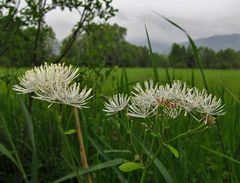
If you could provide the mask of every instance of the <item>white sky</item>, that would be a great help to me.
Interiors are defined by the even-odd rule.
[[[240,33],[240,0],[113,0],[113,7],[120,9],[116,16],[109,21],[112,23],[116,22],[121,26],[126,27],[128,31],[127,36],[127,40],[134,43],[141,44],[146,44],[146,36],[144,26],[146,23],[150,36],[153,45],[158,44],[170,44],[174,42],[181,42],[186,40],[185,35],[153,12],[153,10],[169,18],[187,30],[193,38],[198,38],[221,34]],[[69,34],[73,26],[79,18],[77,13],[63,12],[56,10],[47,15],[47,23],[52,26],[58,39],[61,40]]]

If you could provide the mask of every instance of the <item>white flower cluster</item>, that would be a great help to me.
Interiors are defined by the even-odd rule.
[[[45,63],[45,64],[27,71],[25,73],[22,77],[19,77],[20,82],[19,85],[14,85],[13,89],[19,94],[35,93],[34,98],[47,101],[53,103],[60,103],[68,105],[75,106],[80,108],[84,108],[87,100],[91,98],[90,94],[92,89],[87,90],[86,86],[83,90],[80,90],[80,85],[76,83],[73,83],[73,81],[78,75],[78,69],[75,69],[71,66],[65,66],[65,64],[49,64]]]
[[[175,81],[171,84],[163,85],[154,84],[152,80],[148,81],[145,81],[143,87],[138,83],[134,86],[132,94],[129,98],[127,95],[119,94],[109,98],[105,105],[105,111],[110,115],[127,108],[127,115],[133,117],[144,118],[155,115],[164,116],[171,118],[176,118],[183,112],[185,116],[188,114],[190,114],[199,121],[203,121],[207,124],[211,124],[215,122],[215,116],[224,115],[223,106],[221,100],[210,94],[205,90],[200,90],[194,87],[195,88],[188,87],[186,83],[183,83],[179,81]]]

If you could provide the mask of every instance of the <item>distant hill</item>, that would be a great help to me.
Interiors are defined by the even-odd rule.
[[[197,46],[202,46],[206,47],[211,48],[216,51],[223,49],[231,48],[237,50],[235,51],[239,51],[240,49],[240,34],[230,34],[228,35],[218,35],[205,38],[202,38],[194,40]],[[188,44],[188,42],[184,42],[179,44],[187,46]]]

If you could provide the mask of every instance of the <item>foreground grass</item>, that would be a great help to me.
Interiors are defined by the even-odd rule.
[[[239,164],[229,158],[240,160],[240,105],[239,101],[240,95],[240,70],[205,70],[205,75],[211,91],[215,95],[222,98],[225,104],[225,110],[228,114],[219,118],[216,125],[206,131],[199,136],[198,134],[189,137],[183,138],[171,144],[179,151],[180,157],[176,158],[166,150],[161,151],[158,158],[166,168],[171,178],[175,182],[240,182],[240,168]],[[31,115],[34,131],[34,135],[36,147],[32,147],[31,140],[25,120],[20,99],[12,90],[12,86],[16,81],[16,76],[24,72],[25,69],[0,69],[0,76],[2,79],[0,82],[0,99],[1,103],[0,110],[2,116],[0,120],[0,142],[6,146],[14,156],[14,152],[6,134],[6,129],[3,124],[5,120],[16,147],[16,150],[22,163],[27,177],[31,177],[32,161],[33,150],[37,149],[38,163],[36,166],[38,173],[38,180],[42,182],[50,182],[60,178],[70,173],[74,172],[72,165],[74,163],[81,168],[81,162],[78,152],[78,145],[73,134],[66,137],[71,145],[71,151],[70,155],[65,147],[64,140],[58,129],[57,122],[61,121],[61,123],[65,129],[70,129],[74,128],[74,123],[72,118],[68,122],[68,117],[72,115],[71,108],[67,108],[61,117],[62,106],[55,105],[48,109],[48,104],[43,102],[33,101],[33,110]],[[94,73],[87,71],[83,71],[83,79],[80,75],[80,81],[95,88],[95,96],[94,100],[90,102],[90,108],[85,110],[81,115],[81,120],[84,124],[86,144],[90,165],[97,165],[113,159],[117,160],[121,159],[134,160],[134,152],[130,145],[128,134],[122,127],[120,122],[117,118],[113,117],[108,118],[102,111],[104,97],[113,93],[122,92],[128,92],[135,82],[153,78],[153,74],[152,69],[144,68],[127,68],[125,76],[122,69],[118,68],[113,70],[108,76],[106,73],[109,69],[105,69],[99,73]],[[198,70],[184,69],[169,69],[169,78],[165,69],[158,69],[159,79],[163,84],[169,80],[181,80],[186,81],[190,84],[202,88],[203,84]],[[107,182],[118,182],[125,179],[128,182],[138,182],[140,173],[139,170],[129,174],[120,172],[116,166],[111,168],[102,169],[93,173],[94,182],[100,183]],[[2,154],[0,152],[0,182],[23,182],[21,174],[13,163]],[[165,182],[164,176],[159,171],[158,167],[155,166],[148,171],[148,182]],[[172,128],[168,130],[168,135],[171,136],[180,132],[184,132],[185,128],[191,121],[190,118],[186,120],[179,120]],[[24,103],[28,105],[28,97],[23,97]],[[133,127],[136,133],[140,134],[142,129],[138,129]],[[71,153],[74,159],[71,163]],[[141,119],[135,122],[141,123]]]

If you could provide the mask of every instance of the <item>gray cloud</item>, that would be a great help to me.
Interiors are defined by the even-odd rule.
[[[240,18],[239,8],[240,4],[239,0],[167,0],[114,0],[113,5],[120,10],[119,11],[116,16],[110,20],[111,24],[115,22],[128,29],[127,40],[137,44],[146,44],[146,35],[144,27],[146,23],[152,42],[155,44],[166,45],[175,42],[181,42],[186,40],[186,36],[180,31],[152,12],[155,11],[169,18],[183,27],[191,34],[193,38],[198,38],[220,34],[240,33],[240,24],[237,22]],[[79,17],[77,12],[72,13],[66,12],[61,13],[60,10],[57,10],[47,16],[47,21],[53,28],[56,33],[58,39],[62,39],[68,35]]]

